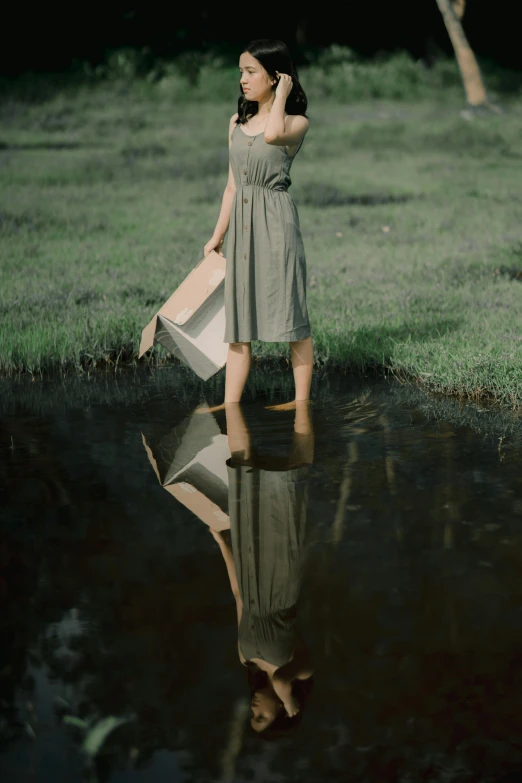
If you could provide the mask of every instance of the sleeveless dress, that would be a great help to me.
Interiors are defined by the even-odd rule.
[[[236,187],[225,248],[226,270],[224,289],[226,324],[224,342],[247,342],[254,340],[273,342],[285,342],[305,339],[311,335],[306,298],[306,260],[297,208],[288,190],[291,184],[290,169],[293,161],[302,144],[303,139],[292,157],[283,146],[267,144],[264,140],[264,131],[251,137],[237,124],[233,130],[229,157]]]
[[[296,606],[304,567],[306,524],[308,501],[308,482],[310,464],[287,470],[265,470],[243,464],[235,464],[230,458],[227,462],[229,485],[229,511],[234,561],[243,608],[238,631],[239,648],[247,661],[253,658],[261,658],[279,667],[292,659],[296,641]]]

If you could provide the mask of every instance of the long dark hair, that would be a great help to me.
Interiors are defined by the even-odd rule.
[[[294,115],[298,114],[306,117],[307,103],[307,97],[299,81],[297,70],[293,62],[287,46],[283,41],[276,39],[258,39],[250,42],[242,52],[247,52],[260,62],[267,72],[270,78],[279,80],[275,71],[288,74],[292,79],[292,89],[287,98],[285,108],[287,114]],[[258,102],[247,100],[240,85],[241,94],[238,99],[238,117],[237,124],[246,124],[248,115],[255,115],[258,111]],[[274,92],[277,85],[273,85]]]
[[[313,688],[313,676],[305,680],[301,680],[297,679],[292,682],[292,691],[299,704],[299,712],[294,716],[290,718],[283,707],[269,726],[259,732],[255,732],[257,736],[265,740],[275,740],[285,735],[290,731],[298,727],[302,720],[304,709],[310,693]],[[247,669],[247,675],[251,699],[253,694],[270,684],[268,676],[266,672],[260,669],[254,663],[249,662]]]

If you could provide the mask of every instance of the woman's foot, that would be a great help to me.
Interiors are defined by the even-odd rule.
[[[274,405],[264,407],[268,410],[284,411],[287,410],[294,410],[296,406],[295,401],[291,401],[291,402]]]
[[[203,406],[198,408],[193,412],[197,414],[212,413],[221,410],[225,409],[225,403],[222,403],[222,404],[214,406]]]
[[[265,406],[265,409],[279,411],[294,410],[298,407],[302,407],[307,405],[311,402],[308,398],[307,400],[295,400],[285,403],[269,406]]]

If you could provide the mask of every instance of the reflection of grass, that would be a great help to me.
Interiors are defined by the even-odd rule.
[[[458,103],[381,103],[348,104],[310,102],[311,128],[292,170],[292,193],[298,205],[308,264],[308,296],[318,364],[357,370],[383,369],[416,380],[429,389],[466,396],[490,396],[510,406],[522,405],[522,308],[519,161],[522,151],[519,133],[520,105],[513,102],[508,113],[467,121],[458,115]],[[1,110],[0,181],[4,196],[0,209],[1,290],[0,372],[8,373],[132,360],[137,354],[141,329],[198,260],[214,228],[227,175],[226,128],[234,101],[206,105],[204,123],[198,103],[172,105],[169,94],[151,86],[141,92],[100,85],[96,90],[78,89],[74,97],[52,97],[39,106],[8,101]],[[286,345],[254,343],[257,360],[288,354]]]
[[[135,370],[130,366],[122,367],[115,373],[70,374],[33,383],[28,375],[14,380],[0,377],[0,397],[4,414],[10,416],[23,409],[31,416],[45,417],[68,408],[88,408],[95,405],[134,407],[137,414],[145,409],[148,416],[162,418],[165,410],[175,400],[177,408],[190,411],[200,404],[218,404],[224,397],[224,374],[218,373],[206,382],[202,381],[187,367],[170,365],[157,368]],[[469,427],[482,434],[514,443],[522,442],[522,419],[516,412],[504,407],[470,402],[464,403],[457,398],[427,393],[422,387],[409,384],[383,381],[375,376],[355,375],[318,369],[313,376],[312,395],[314,402],[327,409],[333,409],[341,401],[370,399],[377,409],[397,411],[402,405],[420,409],[429,419],[453,423],[457,426]],[[245,392],[245,403],[265,405],[267,401],[282,402],[290,399],[293,389],[293,379],[290,365],[271,356],[269,361],[252,367]]]
[[[109,735],[116,729],[132,720],[134,716],[126,717],[106,716],[105,718],[97,719],[93,718],[88,721],[73,715],[65,715],[62,721],[66,724],[82,731],[84,735],[82,745],[82,751],[89,757],[95,757],[99,752],[103,744]]]

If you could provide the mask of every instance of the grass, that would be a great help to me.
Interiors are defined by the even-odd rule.
[[[73,407],[86,409],[102,405],[118,408],[147,409],[147,415],[154,417],[157,410],[162,417],[166,404],[170,410],[192,410],[200,403],[213,404],[222,401],[224,392],[224,374],[219,373],[204,382],[185,366],[171,364],[158,367],[146,367],[123,365],[115,372],[88,371],[81,373],[47,374],[39,383],[24,373],[16,378],[0,377],[0,396],[3,416],[14,416],[22,410],[29,416],[45,417]],[[397,411],[401,408],[416,408],[437,428],[441,422],[459,427],[469,427],[494,444],[514,446],[522,442],[522,418],[517,411],[494,404],[464,402],[453,396],[430,393],[418,385],[394,382],[371,375],[346,376],[329,372],[327,367],[314,372],[312,387],[312,399],[323,407],[330,407],[343,399],[371,400],[374,406]],[[285,401],[294,390],[291,371],[281,373],[281,363],[274,361],[269,368],[264,364],[252,367],[245,390],[245,402],[259,401],[265,406],[267,398],[276,402]]]
[[[447,91],[439,85],[414,102],[399,97],[350,98],[320,97],[327,76],[314,69],[300,75],[309,95],[311,128],[292,170],[292,194],[298,206],[308,265],[308,300],[318,365],[345,371],[381,371],[416,381],[428,390],[477,399],[489,398],[514,409],[522,407],[522,240],[520,178],[522,100],[515,95],[506,101],[504,114],[479,117],[463,116],[461,91],[447,75]],[[200,85],[182,100],[168,78],[155,84],[143,80],[102,82],[94,86],[59,89],[39,101],[12,95],[0,108],[0,314],[0,371],[4,376],[136,361],[141,329],[199,259],[216,223],[228,170],[227,124],[234,107],[236,76],[225,71],[215,101],[201,105],[196,99]],[[256,342],[252,349],[258,362],[288,355],[288,345]],[[160,348],[149,361],[169,361]]]

